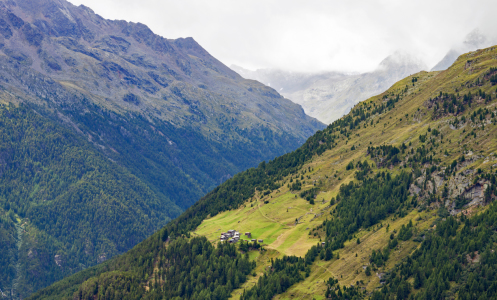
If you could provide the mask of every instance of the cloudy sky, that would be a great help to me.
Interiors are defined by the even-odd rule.
[[[421,0],[398,1],[392,0],[305,0],[300,1],[288,0],[92,0],[68,0],[76,5],[84,4],[107,19],[122,19],[146,24],[156,33],[168,38],[192,37],[214,56],[227,65],[236,64],[249,69],[264,68],[278,68],[293,71],[311,72],[333,70],[362,72],[374,69],[381,60],[396,50],[403,50],[415,54],[431,67],[437,63],[449,49],[461,43],[465,35],[477,27],[486,33],[497,29],[497,0]]]

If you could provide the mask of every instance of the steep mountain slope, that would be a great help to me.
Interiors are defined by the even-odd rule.
[[[229,294],[234,299],[325,299],[406,299],[411,297],[417,299],[491,299],[497,296],[495,269],[497,258],[495,250],[497,207],[495,203],[497,177],[495,173],[497,124],[496,109],[497,46],[463,55],[445,72],[421,72],[398,82],[384,93],[357,104],[349,114],[313,135],[300,149],[236,175],[215,189],[162,229],[124,255],[69,277],[34,295],[32,299],[68,298],[79,299],[101,295],[112,299],[114,294],[131,299],[186,298],[227,299]],[[253,243],[245,236],[236,246],[257,266],[248,266],[245,261],[236,267],[237,258],[232,256],[233,267],[229,269],[202,263],[211,257],[211,249],[204,255],[198,244],[206,239],[217,244],[221,233],[229,229],[250,232],[252,238],[263,241]],[[188,256],[190,272],[175,268],[174,257],[182,244]]]
[[[118,146],[104,137],[104,133],[115,124],[86,124],[84,121],[95,122],[92,112],[106,111],[114,113],[126,123],[130,112],[148,120],[150,124],[142,124],[140,130],[125,128],[132,135],[138,131],[141,136],[145,130],[151,131],[157,124],[194,131],[225,145],[249,148],[244,150],[254,162],[283,153],[300,143],[322,125],[306,116],[301,108],[284,99],[273,90],[257,83],[245,80],[211,56],[192,39],[167,40],[152,33],[145,25],[103,19],[85,7],[76,7],[64,1],[2,1],[4,30],[2,42],[3,101],[34,103],[56,109],[66,117],[65,121],[88,128],[80,128],[85,135],[90,134],[93,142],[102,146]],[[201,184],[199,195],[212,188],[234,173],[227,169],[222,175],[210,174],[206,169],[188,173],[196,181],[209,181]],[[272,135],[276,142],[267,146],[261,141]],[[230,162],[240,169],[252,164]],[[164,136],[164,140],[172,145],[180,143]],[[184,200],[174,199],[178,203]],[[82,116],[82,112],[90,112]]]
[[[372,96],[383,92],[400,79],[425,69],[425,64],[414,56],[398,51],[383,60],[374,72],[359,74],[351,74],[336,72],[317,74],[290,73],[277,70],[264,70],[250,71],[234,66],[233,69],[246,78],[258,80],[273,87],[284,96],[301,105],[308,114],[328,124],[343,116],[356,104]]]
[[[191,38],[172,40],[157,36],[143,24],[105,20],[86,7],[77,7],[63,0],[0,0],[0,104],[2,138],[0,142],[0,203],[2,251],[0,274],[0,292],[14,298],[24,298],[34,291],[66,276],[125,252],[197,201],[203,195],[238,172],[295,149],[317,130],[324,128],[323,124],[305,114],[301,107],[284,98],[272,89],[252,80],[245,80],[213,57]]]
[[[6,238],[1,247],[6,247],[2,253],[2,291],[25,297],[36,290],[77,271],[130,249],[156,229],[179,214],[183,210],[168,199],[162,198],[141,180],[124,167],[114,163],[103,155],[84,139],[70,130],[41,116],[29,108],[8,106],[0,108],[1,121],[0,138],[1,175],[0,180],[0,213],[4,224],[2,232]]]
[[[303,115],[299,107],[284,99],[272,89],[250,81],[244,80],[209,54],[191,38],[169,40],[156,35],[144,25],[103,19],[84,6],[76,7],[65,1],[44,0],[30,1],[2,1],[2,22],[4,27],[2,36],[4,100],[35,102],[44,105],[51,103],[73,105],[80,97],[84,97],[101,106],[117,112],[127,111],[140,112],[181,125],[197,123],[201,130],[212,130],[211,136],[221,135],[221,125],[251,129],[266,119],[273,129],[296,132],[294,136],[302,139],[313,133],[318,123]],[[238,118],[223,120],[234,113]]]

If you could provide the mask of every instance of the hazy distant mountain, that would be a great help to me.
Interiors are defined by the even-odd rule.
[[[409,75],[427,69],[426,65],[419,59],[405,52],[397,51],[383,60],[373,72],[358,74],[332,72],[315,74],[309,73],[298,73],[275,70],[260,69],[256,71],[249,71],[237,66],[230,67],[245,78],[257,80],[274,88],[285,97],[301,105],[307,114],[316,118],[325,123],[330,123],[347,113],[353,106],[359,102],[384,91],[397,81]]]
[[[332,77],[339,78],[345,77],[351,75],[346,73],[336,72],[310,73],[285,71],[276,69],[259,69],[255,71],[249,70],[236,65],[231,65],[230,68],[245,78],[256,80],[273,88],[280,93],[293,93],[306,88],[316,82],[322,80]]]
[[[453,49],[451,49],[443,58],[443,59],[434,66],[431,70],[432,71],[439,71],[444,70],[450,67],[460,55],[461,54],[460,52]]]
[[[441,61],[436,64],[430,71],[439,71],[444,70],[451,66],[460,55],[467,52],[488,47],[497,44],[497,38],[488,36],[483,33],[477,28],[468,34],[462,42],[458,45],[456,45],[448,51]]]

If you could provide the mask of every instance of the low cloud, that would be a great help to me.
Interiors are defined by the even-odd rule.
[[[191,36],[213,55],[227,65],[235,64],[248,68],[278,68],[286,70],[310,72],[336,70],[354,72],[362,72],[374,69],[382,59],[397,50],[402,50],[417,54],[430,67],[437,63],[449,49],[460,46],[466,35],[478,27],[486,36],[497,36],[497,19],[494,15],[497,7],[497,1],[483,0],[470,1],[464,0],[420,0],[416,1],[374,0],[335,1],[323,0],[296,1],[288,0],[254,0],[248,1],[214,0],[207,1],[197,0],[166,1],[162,0],[70,0],[74,5],[84,4],[105,18],[145,23],[156,33],[168,38],[174,38]]]

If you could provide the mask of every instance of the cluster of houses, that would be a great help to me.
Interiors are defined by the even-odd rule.
[[[226,232],[221,233],[220,240],[222,242],[236,243],[237,242],[240,240],[240,234],[238,231],[234,230],[229,230]],[[245,236],[248,238],[250,238],[252,237],[250,232],[245,232]],[[257,240],[260,243],[263,243],[263,241],[264,240],[261,239]],[[256,241],[256,239],[251,239],[252,243]]]
[[[229,230],[226,232],[221,233],[220,240],[221,242],[225,242],[227,241],[230,243],[234,243],[238,242],[240,238],[240,234],[238,231],[234,230]]]

